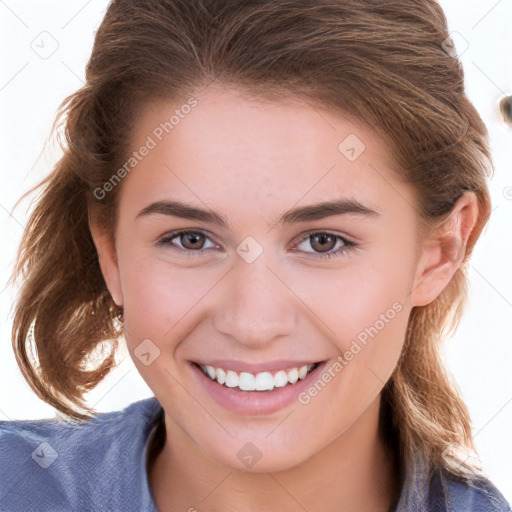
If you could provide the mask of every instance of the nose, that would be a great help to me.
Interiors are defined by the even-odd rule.
[[[213,319],[214,326],[219,332],[232,337],[238,342],[252,348],[260,348],[272,342],[277,338],[289,335],[293,332],[296,325],[296,310],[294,306],[294,295],[277,271],[268,267],[264,253],[255,261],[249,264],[240,258],[225,278],[222,290],[222,295],[216,304]]]

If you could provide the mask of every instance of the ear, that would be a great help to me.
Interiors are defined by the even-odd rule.
[[[417,266],[411,294],[413,306],[424,306],[435,300],[448,284],[464,259],[468,239],[478,219],[478,201],[475,193],[467,191],[459,198],[453,207],[448,218],[439,226],[431,229],[429,233],[425,235],[421,243],[421,251]]]
[[[100,228],[95,222],[92,222],[90,217],[89,222],[89,226],[94,243],[95,244],[102,273],[108,289],[116,305],[123,306],[123,299],[120,276],[115,245],[115,241],[105,230]]]

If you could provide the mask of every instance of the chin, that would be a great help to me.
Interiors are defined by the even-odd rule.
[[[289,470],[299,465],[307,459],[307,457],[298,457],[299,454],[290,452],[290,450],[283,450],[267,449],[270,453],[266,453],[265,448],[259,449],[252,442],[243,443],[241,447],[233,447],[233,451],[218,453],[207,452],[212,460],[234,471],[257,474],[270,472],[272,473]],[[235,457],[232,456],[234,451]]]

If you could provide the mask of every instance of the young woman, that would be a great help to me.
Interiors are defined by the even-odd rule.
[[[459,321],[466,294],[466,270],[471,252],[491,213],[486,178],[492,168],[485,126],[464,93],[462,66],[445,47],[449,40],[445,17],[436,1],[339,1],[113,0],[97,33],[83,88],[64,101],[56,125],[63,125],[63,156],[47,180],[22,240],[15,275],[24,277],[13,324],[13,345],[21,370],[36,393],[70,420],[6,421],[0,425],[0,506],[1,510],[322,511],[510,511],[504,497],[467,457],[474,448],[467,408],[446,375],[438,355],[440,338]],[[92,416],[83,398],[114,366],[114,352],[122,336],[138,369],[155,396],[120,411]]]

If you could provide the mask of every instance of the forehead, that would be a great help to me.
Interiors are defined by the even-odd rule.
[[[290,206],[303,199],[307,202],[331,200],[340,197],[353,197],[377,206],[383,194],[395,194],[399,180],[389,149],[381,138],[368,127],[302,100],[272,102],[245,95],[236,90],[211,87],[194,96],[178,101],[163,101],[146,105],[133,129],[132,150],[139,151],[145,146],[150,147],[127,178],[126,192],[143,207],[143,202],[171,197],[214,205],[222,201],[263,208],[268,201],[280,201]]]

